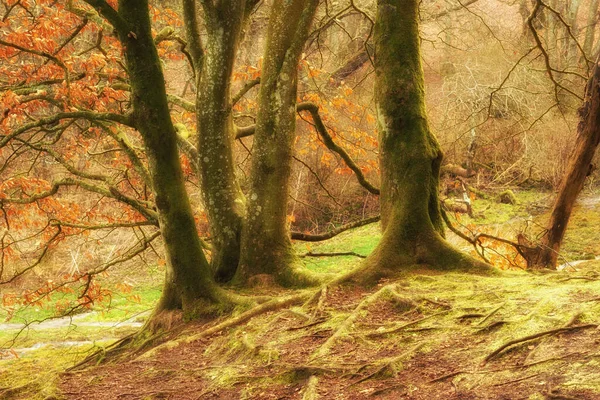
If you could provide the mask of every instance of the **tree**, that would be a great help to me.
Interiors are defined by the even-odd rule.
[[[584,185],[586,179],[593,171],[594,167],[592,163],[597,148],[600,142],[600,68],[598,58],[587,85],[583,104],[580,110],[580,121],[578,127],[578,133],[575,144],[569,158],[568,167],[559,187],[557,196],[554,203],[547,229],[539,244],[527,252],[527,263],[530,268],[547,268],[556,269],[561,246],[576,200]]]
[[[242,251],[240,267],[237,273],[237,280],[246,280],[250,275],[265,274],[273,275],[277,281],[285,285],[301,282],[298,271],[293,271],[295,258],[290,238],[287,203],[293,151],[296,134],[296,109],[298,65],[318,4],[316,0],[295,0],[288,2],[276,0],[271,9],[259,96],[259,106],[254,138],[254,148],[252,156],[251,181],[245,222],[242,234]]]
[[[120,1],[117,10],[103,0],[85,1],[92,9],[70,4],[68,9],[49,10],[41,7],[41,16],[26,12],[24,17],[34,24],[57,12],[79,22],[79,27],[66,38],[65,45],[57,48],[50,44],[46,49],[37,49],[34,41],[14,35],[14,39],[26,43],[29,47],[4,40],[0,43],[25,61],[32,55],[51,61],[60,67],[63,77],[57,79],[57,70],[45,82],[34,82],[43,76],[43,67],[31,62],[27,65],[41,72],[32,77],[34,83],[18,82],[11,86],[12,91],[30,87],[35,94],[45,86],[61,85],[67,89],[59,96],[66,96],[64,104],[45,96],[39,99],[45,101],[44,107],[35,107],[33,115],[19,107],[20,99],[13,99],[5,115],[18,114],[32,122],[22,124],[10,118],[2,121],[9,130],[2,138],[0,145],[4,148],[17,145],[55,159],[72,177],[54,180],[48,190],[24,191],[19,195],[2,199],[3,205],[20,204],[34,204],[42,208],[40,202],[56,194],[61,188],[74,186],[118,201],[131,207],[150,224],[159,227],[165,251],[166,274],[163,292],[154,314],[157,321],[163,311],[180,310],[188,317],[211,311],[216,307],[226,308],[230,303],[226,293],[214,283],[207,260],[204,255],[186,189],[177,146],[177,136],[170,114],[161,63],[151,29],[150,8],[147,1]],[[72,84],[70,68],[81,68],[76,57],[55,55],[76,38],[90,19],[103,30],[108,23],[114,31],[124,55],[123,68],[126,72],[127,83],[114,83],[126,94],[126,99],[112,112],[100,113],[85,109],[86,102],[77,97],[80,89]],[[58,152],[62,150],[59,141],[70,126],[79,127],[78,121],[85,121],[91,126],[97,127],[121,147],[116,151],[124,153],[145,184],[151,187],[152,195],[139,199],[140,192],[130,180],[128,191],[111,177],[79,169]],[[82,223],[76,224],[58,219],[61,215],[51,214],[48,226],[57,228],[57,237],[64,227],[86,230],[93,229],[144,226],[143,222],[105,223],[97,225]],[[147,168],[123,130],[132,128],[139,134],[147,163]],[[101,271],[92,271],[85,274],[87,282],[80,297],[87,296],[93,277]],[[157,235],[152,235],[151,239],[144,238],[140,249],[133,251],[133,256],[144,250]],[[97,51],[109,58],[102,48],[102,34],[92,51]],[[106,79],[107,87],[115,80],[126,81],[117,74]],[[97,70],[88,66],[91,72],[99,74],[106,64],[99,63]],[[38,260],[48,252],[49,241]],[[15,277],[33,267],[30,265]],[[69,64],[61,61],[64,56]],[[4,163],[11,160],[10,154]]]
[[[199,161],[202,193],[210,225],[212,240],[211,264],[217,280],[226,281],[231,279],[238,266],[240,254],[240,237],[245,208],[245,199],[235,175],[233,157],[233,144],[235,132],[232,116],[231,91],[231,81],[235,59],[237,54],[243,28],[257,1],[225,1],[214,3],[210,1],[201,1],[207,35],[206,42],[203,47],[200,41],[198,21],[196,14],[195,0],[183,0],[184,14],[188,44],[196,61],[194,67],[197,78],[196,114],[197,120]]]
[[[424,81],[420,55],[417,0],[379,0],[374,30],[375,56],[375,95],[380,151],[382,240],[366,261],[359,274],[363,279],[394,274],[403,267],[419,264],[442,270],[465,270],[488,271],[490,266],[452,248],[444,239],[444,228],[439,201],[439,176],[443,155],[437,140],[429,129],[424,103]]]

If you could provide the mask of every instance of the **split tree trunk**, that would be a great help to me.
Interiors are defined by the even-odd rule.
[[[127,68],[131,85],[131,100],[134,122],[142,137],[148,159],[160,228],[165,247],[166,259],[166,278],[162,295],[154,315],[166,310],[182,309],[188,317],[206,311],[205,307],[223,304],[227,300],[212,279],[209,265],[203,253],[185,186],[177,148],[176,135],[169,112],[164,79],[159,57],[152,37],[148,2],[144,0],[133,1],[121,0],[119,4],[118,15],[123,24],[118,31],[119,37],[124,49]]]
[[[586,178],[592,171],[592,161],[597,148],[600,142],[600,67],[598,58],[588,83],[584,99],[584,103],[580,109],[580,121],[578,127],[578,134],[573,152],[571,153],[567,171],[561,183],[552,211],[547,231],[543,238],[537,251],[529,252],[527,260],[529,268],[556,268],[559,253],[566,228],[577,198],[583,187]]]
[[[259,106],[253,148],[251,174],[251,185],[248,196],[247,214],[242,235],[242,256],[236,279],[243,282],[253,275],[266,274],[272,275],[278,283],[285,285],[299,283],[302,279],[299,273],[292,271],[295,258],[291,244],[287,214],[289,187],[295,132],[298,64],[319,0],[274,0],[271,11],[259,95]]]
[[[207,35],[201,67],[201,71],[196,71],[199,77],[197,87],[197,118],[199,162],[201,175],[201,189],[210,227],[212,240],[211,265],[217,280],[226,281],[232,278],[238,266],[240,254],[240,238],[244,209],[244,197],[236,178],[233,153],[234,129],[230,101],[230,88],[234,63],[240,40],[241,31],[246,18],[246,0],[225,0],[215,3],[207,1],[202,2]]]
[[[420,55],[418,23],[418,0],[379,0],[374,32],[375,54],[375,94],[380,148],[382,240],[365,262],[364,270],[360,273],[363,279],[371,279],[394,274],[404,267],[419,264],[442,270],[454,269],[488,271],[490,266],[452,248],[445,240],[438,193],[440,168],[443,156],[439,144],[429,128],[424,104],[424,81]]]

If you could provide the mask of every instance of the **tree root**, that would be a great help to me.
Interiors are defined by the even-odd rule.
[[[388,373],[395,375],[398,369],[398,363],[408,356],[414,353],[420,349],[425,343],[419,343],[412,348],[405,352],[397,356],[385,359],[379,362],[380,366],[366,376],[359,379],[351,383],[347,387],[354,386],[361,383],[373,378],[384,375]],[[363,367],[358,369],[361,370],[365,368]]]
[[[427,316],[405,323],[393,328],[381,330],[381,329],[370,332],[368,332],[365,336],[372,338],[377,337],[385,336],[391,334],[396,333],[408,327],[418,324],[422,322],[438,315],[444,314],[449,312],[449,310],[445,310],[434,314]]]
[[[303,293],[297,294],[281,298],[277,298],[255,307],[243,313],[236,317],[230,318],[220,323],[197,334],[188,337],[183,340],[187,343],[190,343],[211,335],[225,329],[234,327],[242,324],[254,317],[265,313],[273,311],[305,301],[311,294],[305,292]]]
[[[500,310],[505,304],[506,303],[503,303],[488,313],[477,325],[479,326],[483,325],[486,321]]]
[[[515,379],[499,383],[497,383],[491,386],[497,386],[495,387],[507,385],[513,383],[521,382],[522,381],[536,377],[540,375],[540,373],[534,373],[536,374],[528,375],[528,376]]]
[[[302,400],[315,400],[319,398],[317,389],[318,381],[318,380],[317,376],[313,375],[311,375],[308,380],[302,397]]]
[[[584,324],[582,325],[578,325],[567,327],[558,328],[541,332],[516,339],[507,342],[485,357],[484,364],[494,358],[502,352],[509,347],[532,340],[542,337],[562,333],[568,332],[572,332],[585,329],[593,328],[597,328],[599,324]]]
[[[384,294],[394,290],[395,284],[383,286],[381,289],[362,300],[350,315],[342,322],[338,328],[329,339],[318,348],[311,356],[311,358],[320,357],[329,353],[331,349],[338,339],[347,333],[347,332],[352,326],[361,312],[380,298]]]

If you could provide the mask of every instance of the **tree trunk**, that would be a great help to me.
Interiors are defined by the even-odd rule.
[[[578,134],[573,152],[571,154],[567,170],[559,189],[552,211],[547,231],[537,252],[531,253],[527,260],[529,268],[556,268],[559,252],[566,228],[578,195],[582,189],[586,178],[592,171],[593,167],[592,162],[597,147],[600,142],[600,67],[598,58],[587,86],[583,104],[580,110],[580,121],[578,127]]]
[[[598,14],[599,0],[591,0],[589,5],[587,19],[586,18],[585,37],[583,48],[584,52],[587,57],[592,59],[596,57],[596,54],[592,54],[592,50],[594,46],[596,26],[597,26]]]
[[[165,310],[183,309],[185,315],[189,316],[206,311],[205,306],[213,306],[226,301],[221,291],[212,280],[208,263],[203,253],[185,186],[176,141],[176,133],[170,117],[166,94],[164,77],[161,69],[160,60],[151,33],[151,26],[147,1],[132,1],[120,0],[118,15],[127,23],[127,30],[119,30],[119,38],[123,45],[131,87],[131,101],[135,125],[142,136],[149,164],[160,228],[165,247],[167,268],[163,294],[155,311],[155,315]]]
[[[240,238],[244,209],[244,198],[235,175],[233,156],[234,129],[230,104],[230,87],[234,63],[245,17],[245,1],[227,0],[217,3],[203,2],[207,36],[202,63],[202,70],[196,72],[199,77],[197,91],[197,118],[199,163],[201,174],[201,189],[211,231],[212,243],[211,263],[216,280],[226,281],[232,278],[238,266],[240,251]]]
[[[292,271],[295,258],[291,245],[287,212],[288,197],[295,131],[298,64],[319,0],[275,0],[271,12],[259,96],[259,105],[252,157],[251,182],[248,198],[247,216],[242,235],[242,257],[236,280],[245,281],[251,276],[261,274],[273,275],[276,281],[285,285],[296,283],[302,280],[299,273]]]
[[[382,240],[365,262],[363,279],[371,279],[393,274],[404,267],[421,263],[432,268],[447,270],[454,269],[488,271],[490,266],[452,248],[444,239],[444,228],[440,210],[438,190],[440,168],[443,156],[438,143],[428,126],[424,100],[424,81],[420,55],[418,23],[418,0],[379,0],[374,32],[375,54],[375,94],[380,148]]]

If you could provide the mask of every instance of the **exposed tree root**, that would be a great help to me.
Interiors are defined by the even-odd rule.
[[[597,328],[599,324],[584,324],[582,325],[578,325],[567,327],[558,328],[541,332],[516,339],[507,342],[485,357],[484,364],[494,358],[502,352],[509,347],[545,336],[558,334],[560,333],[577,331],[582,329]]]
[[[391,334],[396,333],[408,327],[413,326],[431,318],[435,316],[447,313],[450,310],[445,310],[428,316],[426,316],[418,319],[407,323],[402,324],[396,327],[388,329],[379,329],[368,333],[364,335],[371,338],[384,336]]]
[[[398,369],[398,363],[404,359],[408,356],[418,351],[425,343],[419,343],[412,348],[405,352],[397,356],[389,358],[382,360],[377,363],[379,365],[374,371],[363,377],[355,381],[348,385],[348,387],[353,386],[373,378],[386,375],[387,374],[391,375],[395,375]],[[362,369],[363,367],[359,368]]]
[[[506,303],[503,303],[488,313],[478,324],[479,326],[483,325],[486,321],[500,310],[505,304]]]
[[[318,381],[318,377],[314,375],[311,375],[308,380],[305,388],[303,393],[302,400],[315,400],[319,398],[317,389]]]
[[[289,306],[303,302],[310,297],[310,293],[304,292],[302,293],[274,299],[253,308],[243,313],[236,317],[230,318],[220,323],[197,334],[185,338],[184,341],[187,343],[193,342],[216,333],[222,330],[240,325],[246,322],[255,316],[280,309]]]
[[[7,400],[12,399],[39,386],[38,381],[34,381],[26,384],[14,387],[10,387],[0,388],[0,400]]]
[[[379,389],[375,391],[370,394],[371,397],[378,396],[382,395],[394,390],[403,388],[405,389],[408,387],[404,384],[396,384],[398,385],[394,385],[380,389]]]
[[[342,322],[338,328],[328,340],[324,343],[312,354],[311,358],[321,357],[328,354],[339,338],[346,335],[362,311],[375,302],[384,294],[392,292],[396,285],[392,284],[390,285],[386,285],[376,292],[362,300],[349,316]]]
[[[492,385],[493,386],[502,386],[507,385],[512,383],[516,383],[522,381],[536,377],[540,375],[539,373],[535,373],[527,376],[511,380],[499,383]]]

